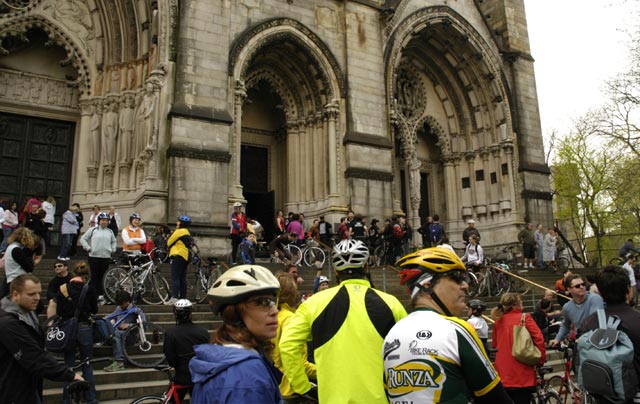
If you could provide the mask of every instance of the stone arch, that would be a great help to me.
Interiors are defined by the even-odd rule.
[[[247,77],[247,90],[251,89],[261,81],[267,81],[285,104],[282,108],[289,113],[287,119],[298,115],[298,111],[303,111],[303,101],[293,89],[279,76],[275,75],[272,69],[260,69]]]
[[[14,36],[26,39],[26,32],[34,28],[38,28],[45,32],[49,39],[48,43],[58,45],[66,50],[67,58],[59,63],[71,64],[77,72],[77,78],[68,84],[78,87],[81,95],[87,95],[91,92],[92,72],[88,58],[83,49],[59,26],[54,22],[37,15],[15,17],[0,26],[0,44],[7,36]],[[0,54],[8,54],[7,49],[0,48]]]
[[[502,80],[504,75],[501,69],[498,56],[474,28],[457,13],[447,6],[435,6],[424,8],[414,12],[398,23],[391,34],[385,52],[385,58],[387,69],[385,73],[385,83],[389,104],[393,102],[395,76],[403,55],[413,38],[426,32],[430,29],[435,31],[434,35],[425,34],[425,39],[432,42],[434,47],[442,46],[436,53],[443,56],[441,61],[429,56],[424,57],[432,63],[425,72],[434,83],[442,84],[442,88],[449,89],[448,93],[438,92],[441,103],[450,104],[451,112],[455,117],[456,124],[454,128],[449,127],[449,132],[453,135],[467,136],[473,132],[485,133],[487,143],[494,143],[500,140],[496,138],[496,128],[505,123],[511,125],[509,108],[504,101],[508,96],[506,85]],[[484,122],[478,119],[477,109],[485,108],[492,122]],[[450,50],[453,48],[465,50],[463,52]],[[444,39],[444,32],[448,33]]]
[[[232,45],[230,53],[228,69],[229,75],[237,79],[242,79],[255,56],[260,50],[284,39],[289,40],[307,53],[309,57],[315,61],[320,68],[318,72],[321,76],[322,83],[327,93],[325,98],[329,100],[346,97],[346,82],[337,61],[323,41],[307,27],[297,21],[285,18],[275,18],[264,22],[247,30],[236,39]]]

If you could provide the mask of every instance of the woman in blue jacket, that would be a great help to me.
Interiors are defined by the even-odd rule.
[[[268,269],[255,265],[240,265],[227,270],[209,290],[209,297],[213,304],[214,313],[219,314],[224,322],[215,332],[212,338],[212,344],[196,345],[195,350],[195,357],[191,359],[189,366],[193,378],[194,386],[191,402],[195,404],[232,403],[255,403],[266,404],[283,402],[279,389],[281,374],[274,366],[270,358],[273,345],[270,340],[276,336],[278,321],[277,298],[280,287],[279,282]]]

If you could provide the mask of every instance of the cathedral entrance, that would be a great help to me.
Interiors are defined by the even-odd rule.
[[[269,241],[274,237],[274,192],[268,188],[269,180],[269,149],[264,147],[259,147],[244,145],[241,148],[241,183],[243,187],[243,195],[247,202],[246,213],[249,218],[257,220],[264,228],[264,240]]]
[[[0,112],[0,189],[4,198],[15,201],[20,209],[25,198],[37,195],[42,197],[53,196],[56,200],[56,222],[59,222],[58,218],[69,206],[70,183],[72,164],[75,123],[11,114]]]

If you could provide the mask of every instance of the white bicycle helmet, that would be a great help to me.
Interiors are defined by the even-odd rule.
[[[350,269],[359,269],[364,267],[369,257],[369,251],[366,245],[362,241],[351,239],[344,239],[336,245],[334,247],[332,256],[333,266],[336,271],[342,271]]]
[[[221,312],[224,306],[239,303],[245,300],[250,296],[262,293],[268,293],[277,294],[280,289],[280,283],[272,273],[266,268],[256,265],[240,265],[231,268],[222,274],[209,290],[208,295],[214,302],[213,311],[217,314]]]
[[[173,308],[174,315],[177,322],[180,322],[189,319],[191,316],[193,306],[190,300],[186,299],[179,299],[174,303]]]
[[[317,283],[321,284],[325,282],[329,283],[329,281],[328,277],[324,276],[320,276],[319,278],[319,282]]]

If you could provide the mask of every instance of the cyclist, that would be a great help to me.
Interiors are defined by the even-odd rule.
[[[136,323],[137,317],[136,313],[130,313],[118,326],[114,331],[113,342],[113,351],[114,361],[109,365],[102,369],[107,372],[113,372],[125,370],[123,344],[123,337],[127,329],[132,325]],[[113,313],[117,316],[111,319],[111,321],[114,325],[118,320],[122,316],[118,314],[134,307],[131,296],[126,290],[118,290],[116,293],[116,308]]]
[[[624,260],[626,260],[627,254],[631,252],[635,254],[640,254],[640,250],[639,252],[635,247],[633,239],[630,238],[625,241],[621,247],[619,251],[619,257],[623,259]]]
[[[478,299],[474,299],[467,302],[468,312],[469,317],[467,321],[473,326],[482,342],[486,352],[489,352],[487,341],[488,341],[488,333],[489,329],[486,320],[482,317],[482,313],[487,309],[487,305],[482,301]]]
[[[209,333],[204,327],[197,325],[192,322],[192,316],[193,304],[187,299],[180,299],[173,305],[173,311],[176,323],[176,326],[166,331],[164,338],[163,350],[169,365],[175,368],[174,383],[180,385],[191,385],[192,381],[191,374],[189,370],[189,361],[195,355],[193,346],[201,344],[205,344],[209,342]],[[182,401],[189,389],[179,389],[178,393],[180,401]]]
[[[340,285],[315,294],[301,304],[281,336],[280,350],[285,373],[295,393],[312,396],[318,396],[321,402],[337,402],[388,403],[380,378],[383,368],[380,353],[384,336],[397,321],[406,316],[406,311],[400,302],[393,296],[371,288],[366,276],[369,252],[365,244],[358,240],[348,239],[340,242],[333,249],[333,267]],[[318,386],[317,392],[309,381],[299,354],[308,341],[312,341],[317,372]]]
[[[469,243],[469,240],[471,235],[475,235],[477,236],[477,240],[479,243],[480,239],[480,235],[478,230],[476,229],[475,224],[475,220],[471,219],[467,221],[468,227],[464,229],[462,237],[463,237],[463,242],[466,247]]]
[[[172,296],[165,304],[172,305],[179,299],[186,298],[187,284],[186,276],[191,254],[190,252],[193,242],[189,229],[192,222],[189,216],[184,215],[180,216],[176,224],[176,229],[172,234],[167,241],[167,245],[169,248],[169,256],[171,260]]]
[[[90,267],[91,273],[92,284],[99,296],[98,298],[99,302],[104,303],[104,298],[103,281],[104,275],[111,263],[111,256],[116,250],[116,238],[113,232],[108,228],[109,220],[109,214],[101,212],[96,217],[97,223],[97,227],[91,227],[81,238],[81,245],[88,253],[88,263]]]
[[[325,276],[319,275],[321,276],[317,276],[314,280],[314,293],[324,290],[329,288],[329,279]]]
[[[413,312],[394,326],[386,336],[383,351],[385,388],[390,402],[423,403],[464,403],[489,404],[512,403],[503,387],[499,377],[489,360],[473,327],[464,320],[454,317],[464,315],[467,285],[465,281],[466,269],[460,258],[450,251],[438,248],[428,248],[406,255],[395,264],[401,268],[401,283],[409,288]]]
[[[289,251],[285,250],[287,245],[295,242],[298,236],[297,232],[285,233],[275,238],[270,244],[270,254],[281,261],[285,259],[290,261],[292,260],[292,256]]]
[[[142,249],[146,243],[147,239],[144,230],[140,226],[141,217],[138,213],[133,213],[129,218],[129,225],[124,228],[121,233],[123,242],[123,250],[126,251],[136,252],[140,253]]]
[[[468,239],[468,243],[465,248],[465,254],[460,259],[465,263],[466,267],[472,269],[476,269],[482,265],[484,261],[483,250],[482,246],[480,246],[478,238],[475,234],[471,234]]]
[[[238,249],[238,261],[242,264],[255,264],[256,235],[253,233],[249,233],[243,240]]]
[[[231,215],[230,222],[231,220],[230,239],[231,237],[232,250],[231,255],[229,260],[231,264],[235,264],[235,260],[237,255],[237,250],[242,240],[243,235],[247,232],[247,219],[246,215],[242,211],[242,203],[236,201],[233,205],[234,210]]]
[[[282,402],[276,375],[277,371],[270,358],[273,346],[270,340],[276,336],[278,325],[278,311],[276,307],[280,285],[278,281],[268,269],[255,265],[241,265],[231,268],[219,277],[209,291],[209,297],[214,313],[221,316],[223,324],[214,331],[211,344],[195,345],[195,357],[191,359],[189,366],[194,384],[191,402],[195,404],[216,403],[258,403],[265,404]]]

